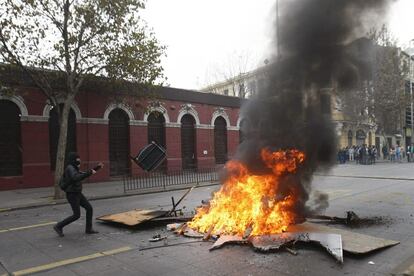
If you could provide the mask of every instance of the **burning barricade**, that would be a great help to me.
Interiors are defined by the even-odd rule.
[[[255,249],[266,252],[283,248],[294,255],[298,253],[290,248],[297,242],[314,242],[319,244],[323,247],[339,262],[343,262],[343,250],[356,254],[361,254],[397,244],[397,241],[386,240],[307,222],[303,212],[305,202],[301,200],[304,196],[300,183],[296,183],[300,178],[294,177],[298,169],[305,161],[306,155],[297,149],[272,152],[265,148],[261,152],[261,158],[269,172],[257,175],[249,171],[247,167],[240,162],[234,160],[227,163],[226,168],[228,175],[219,191],[215,193],[209,203],[199,208],[193,219],[187,223],[167,225],[167,229],[181,235],[194,238],[201,238],[206,241],[211,239],[215,241],[210,250],[217,249],[227,244],[251,244]],[[284,185],[286,181],[289,185]]]
[[[217,234],[244,235],[248,231],[252,235],[259,235],[280,233],[285,231],[289,225],[299,222],[303,222],[304,218],[296,212],[298,201],[300,190],[297,185],[290,185],[288,190],[281,191],[279,184],[287,175],[295,173],[299,165],[305,161],[305,154],[297,150],[278,151],[272,152],[266,149],[261,151],[261,157],[270,173],[259,175],[253,175],[241,162],[233,160],[227,163],[226,168],[228,176],[220,190],[216,193],[208,205],[200,208],[192,221],[188,223],[189,227],[200,232],[211,232],[212,235]]]

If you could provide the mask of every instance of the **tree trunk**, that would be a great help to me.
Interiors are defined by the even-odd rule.
[[[59,181],[64,172],[65,158],[67,140],[68,120],[70,108],[73,101],[74,100],[70,97],[65,100],[63,109],[61,112],[59,120],[60,124],[60,130],[58,142],[55,171],[54,180],[54,199],[61,199],[63,196],[62,190],[59,186]]]

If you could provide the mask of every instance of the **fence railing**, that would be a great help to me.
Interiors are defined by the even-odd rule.
[[[167,190],[179,185],[192,184],[197,185],[217,182],[219,179],[219,174],[218,176],[219,168],[205,168],[205,169],[173,171],[174,172],[151,172],[136,176],[127,176],[123,178],[124,192],[135,190],[159,188],[161,190]]]

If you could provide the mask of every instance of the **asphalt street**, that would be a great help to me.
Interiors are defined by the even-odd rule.
[[[64,229],[65,237],[60,239],[52,229],[53,223],[71,214],[69,205],[48,206],[0,213],[0,275],[11,273],[18,275],[151,275],[388,275],[405,271],[414,263],[414,235],[413,226],[414,204],[414,164],[385,164],[370,166],[344,165],[336,168],[323,177],[320,172],[313,180],[313,190],[329,194],[329,206],[325,213],[329,215],[344,216],[346,211],[352,210],[361,217],[381,217],[380,223],[353,228],[337,225],[332,226],[382,238],[401,241],[399,245],[362,256],[345,255],[343,264],[339,264],[327,253],[317,245],[309,244],[298,244],[295,248],[299,254],[295,256],[285,251],[258,253],[248,246],[238,245],[231,245],[215,251],[208,251],[212,243],[197,241],[183,237],[177,237],[166,231],[163,225],[151,225],[134,229],[110,225],[95,221],[94,226],[100,233],[96,235],[84,235],[85,218],[82,210],[82,218]],[[171,195],[178,199],[185,191],[171,191],[163,193],[150,194],[92,201],[95,217],[106,214],[130,210],[137,208],[148,209],[169,209],[171,205]],[[190,211],[200,204],[201,200],[209,197],[219,186],[196,188],[186,197],[181,206]],[[148,240],[157,233],[169,235],[167,242],[150,243]],[[146,246],[160,245],[159,249],[139,250]]]

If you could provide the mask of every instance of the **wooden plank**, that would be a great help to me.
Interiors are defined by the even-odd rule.
[[[288,232],[302,232],[315,233],[328,233],[339,234],[342,236],[342,240],[343,250],[355,254],[363,254],[371,252],[379,249],[388,247],[396,245],[400,243],[399,241],[389,240],[367,235],[357,233],[346,230],[313,223],[306,222],[302,224],[293,225],[288,228]]]
[[[158,210],[135,209],[130,211],[113,214],[110,214],[102,216],[97,218],[97,220],[99,220],[107,222],[114,222],[122,224],[129,226],[135,226],[149,220],[160,217],[165,215],[169,212],[168,211]]]
[[[175,216],[177,216],[176,211],[177,211],[176,208],[187,195],[197,186],[192,186],[192,187],[188,189],[184,195],[179,199],[177,203],[175,203],[174,198],[173,196],[172,198],[172,202],[173,208],[169,211],[170,212],[166,215],[169,216],[174,212]]]
[[[174,217],[167,216],[159,217],[152,219],[150,220],[152,221],[157,222],[178,222],[176,221],[183,222],[187,222],[192,220],[193,218],[193,216],[188,216],[184,215],[182,216],[176,216],[178,217],[172,216]]]
[[[187,237],[196,238],[203,238],[204,236],[205,235],[192,229],[187,227],[188,226],[184,226],[181,231],[183,231],[183,235]]]
[[[203,241],[206,241],[210,239],[212,231],[214,230],[214,226],[216,225],[211,225],[208,231],[204,234],[203,239]]]

